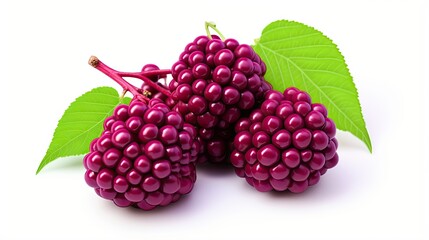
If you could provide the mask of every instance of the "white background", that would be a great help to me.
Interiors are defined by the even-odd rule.
[[[0,2],[1,50],[0,54],[1,112],[0,138],[2,142],[0,197],[0,239],[120,239],[224,239],[429,239],[428,119],[428,54],[429,8],[421,1],[229,1],[45,1],[16,1]],[[204,34],[204,20],[215,21],[224,35],[251,44],[267,24],[278,19],[296,20],[319,29],[336,42],[344,55],[355,81],[374,149],[372,155],[358,139],[345,132],[338,133],[340,161],[338,166],[324,175],[319,184],[300,195],[259,193],[250,187],[230,170],[205,167],[198,172],[198,181],[192,193],[169,207],[150,212],[119,208],[97,196],[84,182],[81,158],[62,159],[49,165],[36,177],[35,172],[50,142],[56,123],[69,103],[82,93],[100,85],[117,87],[113,81],[87,65],[88,56],[96,55],[109,65],[121,70],[138,71],[144,63],[156,63],[163,68],[169,68],[185,45],[199,35]]]

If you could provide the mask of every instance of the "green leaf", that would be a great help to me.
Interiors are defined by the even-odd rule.
[[[335,121],[337,128],[351,133],[363,141],[372,153],[372,148],[371,141],[363,117],[357,91],[350,73],[343,57],[336,45],[327,37],[317,30],[301,23],[284,20],[271,23],[264,29],[260,38],[253,47],[267,65],[267,72],[265,77],[273,86],[276,90],[283,91],[288,87],[293,86],[306,91],[311,95],[313,101],[323,103],[327,108],[329,112],[329,117]]]
[[[131,98],[125,98],[121,100],[117,91],[110,87],[97,87],[77,98],[67,109],[59,121],[54,133],[53,138],[47,151],[37,170],[36,174],[40,172],[47,164],[60,157],[64,157],[84,154],[89,152],[89,146],[91,141],[100,135],[103,129],[103,125],[104,119],[112,114],[115,107],[121,103],[129,104]]]

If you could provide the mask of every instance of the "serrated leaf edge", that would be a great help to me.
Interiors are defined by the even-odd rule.
[[[270,49],[264,46],[264,45],[261,41],[263,37],[256,39],[259,41],[255,41],[255,44],[261,47],[266,59],[268,59],[264,49],[270,51],[276,58],[276,62],[279,69],[281,69],[277,60],[277,56],[286,60],[288,64],[288,68],[290,69],[289,63],[293,64],[301,73],[305,78],[309,80],[312,85],[319,90],[330,103],[346,118],[352,123],[355,129],[362,134],[363,141],[366,145],[372,154],[372,145],[366,125],[365,119],[363,118],[363,114],[361,105],[359,99],[359,95],[348,66],[345,60],[343,55],[337,45],[327,36],[320,31],[311,26],[295,21],[285,20],[279,20],[271,23],[262,31],[262,35],[267,33],[266,28],[270,25],[275,23],[284,21],[288,22],[302,25],[307,27],[317,32],[316,33],[304,35],[306,36],[315,35],[320,35],[324,37],[329,40],[332,45],[325,45],[327,46],[334,47],[340,54],[341,58],[333,58],[339,60],[343,62],[347,71],[352,79],[352,84],[356,91],[356,98],[358,99],[358,103],[359,110],[363,120],[364,126],[365,131],[362,131],[339,107],[328,97],[324,91],[317,86],[314,82],[301,68],[296,65],[294,61],[289,58],[282,55],[276,53]],[[283,73],[284,72],[280,71],[280,78],[282,79],[283,87],[286,88]],[[267,66],[271,66],[271,63],[265,62]],[[292,84],[295,85],[292,76],[291,78]],[[279,29],[277,28],[271,30],[267,32],[273,31]],[[330,71],[328,72],[332,73],[337,74],[337,73]],[[307,89],[303,89],[308,92],[308,86]],[[347,130],[339,128],[341,130]],[[290,29],[289,27],[285,29]]]
[[[69,104],[59,120],[58,119],[57,125],[52,136],[52,139],[46,152],[45,155],[42,160],[37,169],[36,174],[38,174],[44,167],[55,159],[50,160],[52,161],[48,161],[45,159],[49,159],[52,155],[65,147],[66,145],[62,146],[54,151],[52,151],[48,154],[49,150],[52,146],[53,145],[53,141],[52,141],[58,133],[58,131],[57,133],[58,127],[61,122],[63,117],[67,112],[72,105],[74,103],[81,97],[85,95],[86,94],[98,89],[105,88],[113,89],[113,88],[105,86],[101,87],[94,88],[82,94]],[[105,120],[102,120],[95,123],[94,126],[83,132],[79,135],[68,141],[68,142],[72,142],[86,132],[90,131],[92,129],[97,125],[104,121]],[[83,154],[71,154],[73,155],[61,156],[62,157],[66,157],[82,155]],[[105,95],[110,97],[114,97],[111,95],[103,93],[97,93],[95,94]],[[111,111],[106,114],[106,117],[112,114],[113,112],[113,108]],[[125,100],[123,99],[120,100],[119,104]],[[119,94],[117,96],[119,99]]]

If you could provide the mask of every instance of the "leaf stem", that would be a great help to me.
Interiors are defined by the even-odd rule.
[[[213,29],[216,33],[218,33],[220,38],[221,38],[222,41],[226,40],[225,39],[224,35],[218,30],[215,23],[214,22],[210,22],[206,21],[205,23],[205,27],[207,36],[210,40],[212,39],[211,34],[209,28]]]
[[[151,100],[150,99],[140,93],[138,89],[134,86],[129,83],[124,79],[120,76],[119,72],[111,68],[105,64],[96,57],[95,56],[91,56],[88,62],[89,64],[90,65],[103,73],[112,79],[117,83],[123,88],[123,94],[124,96],[126,92],[130,92],[138,99],[145,102],[149,102]]]

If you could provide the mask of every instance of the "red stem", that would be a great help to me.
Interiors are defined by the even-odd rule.
[[[149,76],[162,75],[166,75],[171,74],[171,70],[169,69],[163,69],[159,70],[153,70],[149,71],[141,72],[142,75],[149,77]]]
[[[117,72],[118,75],[122,77],[132,77],[140,79],[144,81],[145,83],[159,92],[160,92],[168,97],[171,97],[171,92],[154,82],[146,76],[146,73],[151,73],[155,71],[147,71],[148,72]],[[156,71],[160,71],[161,70],[156,70]],[[155,74],[158,75],[160,74]]]
[[[150,99],[140,93],[139,92],[136,87],[132,85],[125,80],[120,76],[119,72],[111,68],[102,62],[96,57],[95,56],[91,56],[88,62],[89,64],[106,75],[108,76],[116,82],[123,88],[124,92],[125,93],[129,91],[130,92],[141,101],[149,102],[151,100]]]

